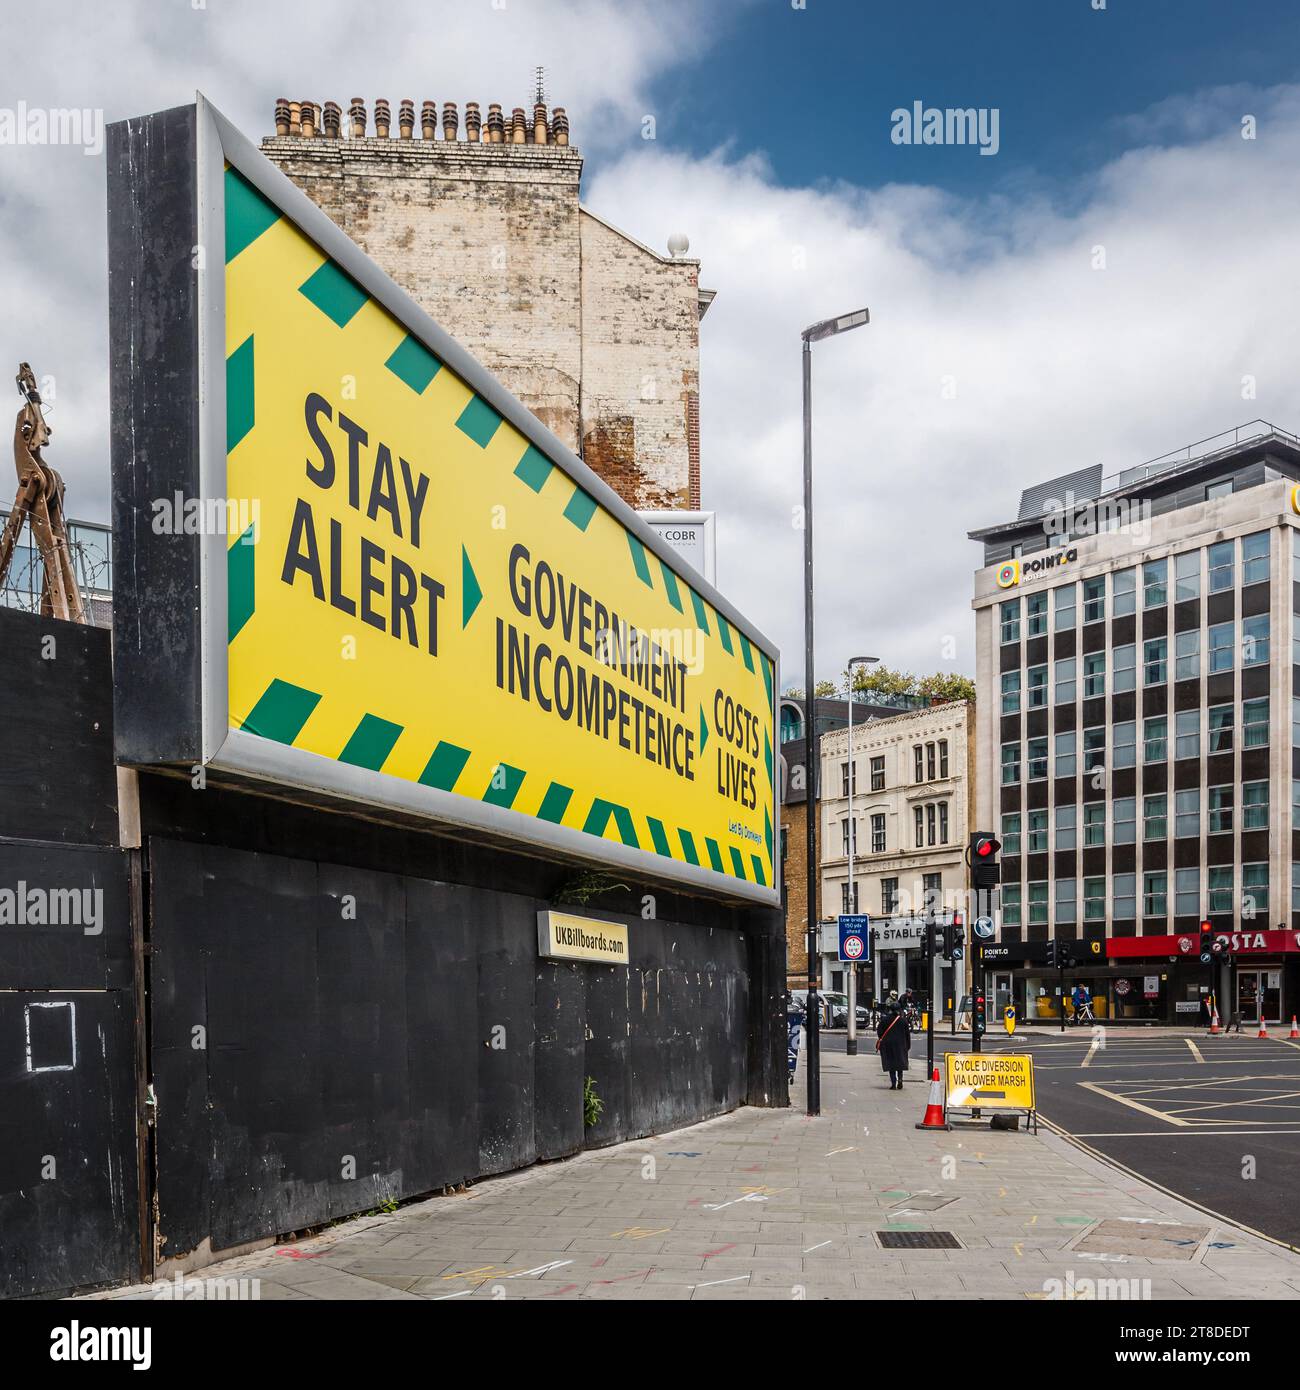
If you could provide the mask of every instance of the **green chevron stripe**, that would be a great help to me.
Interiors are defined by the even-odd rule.
[[[597,504],[593,498],[579,487],[575,487],[574,492],[562,515],[582,532],[586,531],[597,508]]]
[[[241,725],[240,729],[283,744],[292,745],[322,697],[319,694],[276,678],[270,684]]]
[[[733,846],[728,846],[735,875],[742,880],[746,878],[744,867],[743,858],[739,850]]]
[[[681,843],[684,854],[689,863],[696,866],[700,866],[700,861],[693,837],[689,831],[679,828],[677,832]]]
[[[766,886],[766,880],[764,867],[758,855],[752,854],[751,859],[754,870],[754,879],[760,886]]]
[[[654,588],[645,548],[638,538],[629,531],[626,534],[634,568],[638,577],[647,587]]]
[[[661,856],[672,857],[672,852],[664,826],[662,822],[652,817],[646,817],[655,849]]]
[[[404,727],[370,714],[365,714],[339,756],[338,761],[374,771],[380,771],[400,735]]]
[[[255,391],[254,336],[250,335],[226,360],[226,420],[227,452],[232,451],[255,426]]]
[[[700,734],[699,749],[700,753],[702,754],[707,744],[709,733],[706,715],[702,704],[700,707],[700,721],[699,730]]]
[[[535,493],[539,493],[555,469],[555,464],[531,444],[515,467],[514,474]]]
[[[629,847],[641,848],[629,809],[597,797],[594,801],[583,827],[586,833],[603,836],[611,815],[614,817],[622,842]]]
[[[666,593],[671,604],[679,612],[684,612],[684,609],[676,576],[666,563],[660,560],[660,568]]]
[[[715,611],[715,617],[718,629],[718,633],[723,646],[728,654],[734,655],[734,647],[732,641],[730,628],[725,618]]]
[[[437,374],[443,364],[414,336],[407,334],[386,361],[385,366],[417,394],[422,394]]]
[[[738,629],[737,632],[741,643],[743,659],[747,668],[751,673],[755,673],[752,648],[745,634]]]
[[[773,665],[764,653],[760,652],[760,658],[769,708],[771,710],[773,703]]]
[[[255,569],[256,549],[253,537],[254,529],[251,524],[227,552],[228,626],[228,642],[232,641],[255,612]]]
[[[436,747],[419,779],[421,784],[447,791],[452,791],[470,756],[469,750],[441,740]]]
[[[488,787],[481,798],[485,802],[505,808],[511,807],[526,776],[525,771],[504,763],[498,763]]]
[[[225,223],[225,260],[227,265],[280,218],[280,211],[232,167],[226,167],[224,180]]]
[[[707,637],[710,633],[710,628],[708,623],[706,606],[698,594],[693,590],[689,590],[697,624]]]
[[[469,558],[466,548],[462,544],[462,628],[466,628],[482,599],[482,591]]]
[[[457,428],[481,447],[486,448],[494,436],[501,423],[501,416],[485,401],[476,395],[472,397],[459,416],[456,422]]]
[[[300,292],[316,307],[340,327],[346,327],[367,301],[368,296],[346,273],[331,260],[327,259],[300,287]]]
[[[722,858],[719,846],[715,840],[709,837],[705,837],[705,842],[710,862],[714,870],[720,873],[725,872]]]
[[[765,844],[769,861],[773,860],[773,832],[772,825],[768,811],[765,809],[764,815],[765,823]]]
[[[764,731],[764,752],[765,766],[769,783],[771,784],[773,775],[773,762],[772,751],[769,736],[766,728]]]
[[[555,824],[560,824],[573,795],[573,789],[553,781],[548,788],[537,814],[538,818]]]

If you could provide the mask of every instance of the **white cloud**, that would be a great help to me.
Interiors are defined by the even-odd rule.
[[[799,329],[823,316],[869,304],[872,326],[814,347],[814,392],[819,676],[833,676],[849,655],[867,651],[914,670],[972,669],[971,575],[982,559],[967,530],[1014,517],[1023,486],[1099,461],[1109,473],[1258,416],[1300,428],[1295,382],[1300,333],[1293,310],[1300,281],[1292,229],[1300,200],[1300,88],[1214,98],[1221,119],[1191,144],[1143,144],[1060,200],[958,199],[926,186],[926,150],[915,150],[916,182],[868,192],[846,185],[815,189],[779,188],[758,159],[689,159],[665,150],[635,151],[591,180],[588,203],[653,246],[684,229],[718,299],[701,331],[704,504],[719,510],[719,582],[782,647],[784,680],[802,685],[802,538],[790,522],[801,493]],[[1146,134],[1187,135],[1167,103]],[[1238,111],[1259,113],[1258,140],[1242,141]],[[1242,399],[1242,378],[1257,381],[1258,400]],[[1096,246],[1105,247],[1106,269],[1092,269]],[[956,399],[943,398],[945,378],[955,381]]]

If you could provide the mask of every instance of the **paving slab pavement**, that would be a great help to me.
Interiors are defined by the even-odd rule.
[[[187,1277],[256,1280],[261,1298],[443,1300],[488,1298],[737,1300],[864,1299],[1057,1299],[1098,1279],[1127,1280],[1135,1298],[1300,1299],[1300,1255],[1204,1213],[1096,1158],[1051,1132],[917,1131],[927,1095],[923,1071],[914,1068],[902,1092],[889,1092],[874,1054],[837,1058],[823,1073],[823,1114],[810,1120],[800,1109],[744,1109],[684,1130],[592,1152],[484,1182],[465,1191],[342,1224],[316,1237],[213,1264]],[[882,1249],[881,1232],[952,1232],[958,1249]],[[149,1285],[91,1296],[151,1298]],[[802,1070],[792,1097],[802,1104]]]

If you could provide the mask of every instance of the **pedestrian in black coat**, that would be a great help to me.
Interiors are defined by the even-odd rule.
[[[882,1068],[890,1076],[890,1089],[902,1089],[902,1074],[909,1067],[910,1033],[906,1015],[895,996],[891,996],[889,1005],[876,1029],[878,1040],[876,1046],[881,1058]]]

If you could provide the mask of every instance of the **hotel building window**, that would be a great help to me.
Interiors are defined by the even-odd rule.
[[[1003,925],[1019,926],[1021,921],[1021,889],[1019,884],[1006,884],[1001,887],[1001,910]]]
[[[885,759],[883,755],[870,757],[870,790],[875,791],[885,790]]]
[[[1001,823],[1002,827],[1001,841],[1003,855],[1009,857],[1019,856],[1021,852],[1021,817],[1019,813],[1003,815]]]
[[[1077,830],[1077,809],[1074,805],[1058,806],[1054,814],[1055,828],[1055,849],[1060,850],[1072,850],[1076,848]]]
[[[1112,804],[1113,810],[1113,835],[1115,844],[1133,844],[1136,838],[1136,799],[1132,797],[1115,798]]]
[[[1002,781],[1003,785],[1019,784],[1020,780],[1020,744],[1016,742],[1002,745],[1001,756]]]
[[[1201,794],[1199,788],[1179,791],[1175,792],[1175,838],[1200,838],[1200,806]]]
[[[1262,918],[1266,926],[1269,909],[1268,865],[1264,863],[1252,863],[1242,865],[1242,916],[1245,921]]]
[[[1143,873],[1143,916],[1148,917],[1165,917],[1167,913],[1167,875],[1164,871]]]
[[[1168,645],[1167,638],[1147,640],[1144,645],[1144,686],[1162,685],[1167,682],[1167,667]]]
[[[1074,629],[1076,620],[1076,587],[1073,583],[1054,589],[1055,631],[1066,631]]]
[[[1001,641],[1003,645],[1018,642],[1020,638],[1020,599],[1014,599],[1001,604]]]
[[[1210,754],[1233,751],[1233,727],[1235,710],[1232,705],[1222,705],[1209,708],[1207,719],[1207,750]]]
[[[1113,725],[1113,764],[1114,768],[1133,767],[1136,762],[1136,725],[1134,721],[1124,721]]]
[[[1265,747],[1269,744],[1269,700],[1267,696],[1244,701],[1242,709],[1242,748]]]
[[[1167,761],[1168,751],[1167,732],[1168,726],[1167,717],[1161,716],[1144,719],[1143,762],[1148,764]]]
[[[1083,620],[1085,624],[1101,621],[1105,618],[1105,576],[1101,576],[1083,581]]]
[[[1026,600],[1026,636],[1031,638],[1036,636],[1045,635],[1048,629],[1048,596],[1045,590],[1029,596]]]
[[[1094,726],[1083,731],[1083,771],[1087,773],[1103,767],[1105,762],[1105,726]]]
[[[1060,925],[1073,924],[1077,918],[1077,880],[1073,878],[1058,878],[1056,882],[1055,905],[1055,922]]]
[[[1114,916],[1117,920],[1136,918],[1136,875],[1132,873],[1114,874],[1113,906]]]
[[[1027,821],[1026,852],[1031,854],[1045,852],[1048,847],[1048,814],[1046,810],[1029,811]]]
[[[1106,657],[1105,650],[1084,655],[1084,689],[1083,693],[1085,698],[1101,696],[1105,694],[1105,679]]]
[[[1191,916],[1200,914],[1200,871],[1195,868],[1180,868],[1175,871],[1175,915],[1180,916]]]
[[[1242,666],[1246,667],[1267,663],[1269,659],[1270,645],[1270,622],[1268,613],[1242,618]]]
[[[1076,697],[1076,679],[1077,663],[1075,657],[1055,661],[1055,703],[1073,703]]]
[[[1209,582],[1208,587],[1210,594],[1234,588],[1234,554],[1235,542],[1227,541],[1208,547]]]
[[[1155,794],[1144,797],[1143,815],[1144,819],[1144,841],[1164,841],[1167,837],[1168,824],[1167,819],[1167,794]]]
[[[1175,680],[1181,680],[1199,677],[1200,663],[1199,659],[1200,641],[1200,632],[1197,628],[1176,633],[1175,642]]]
[[[1001,713],[1005,715],[1019,714],[1021,707],[1021,678],[1019,669],[1001,674]]]
[[[1074,776],[1077,769],[1076,734],[1072,731],[1055,734],[1055,777]]]
[[[1026,780],[1030,781],[1045,780],[1048,775],[1048,740],[1044,737],[1027,740],[1027,773]]]
[[[1122,616],[1135,613],[1136,570],[1131,568],[1115,572],[1112,577],[1112,611],[1114,616]]]
[[[1234,873],[1232,866],[1211,866],[1208,871],[1208,910],[1211,914],[1220,913],[1231,913],[1236,909],[1233,901]]]
[[[1242,587],[1269,580],[1269,537],[1267,531],[1243,537],[1241,541],[1242,555]]]
[[[1175,757],[1180,760],[1199,757],[1200,741],[1200,710],[1185,710],[1177,713],[1175,717]]]
[[[1231,834],[1233,829],[1234,787],[1229,785],[1208,788],[1208,815],[1207,834]]]
[[[1242,831],[1257,830],[1267,830],[1269,825],[1269,785],[1266,780],[1242,784]]]
[[[1083,890],[1084,921],[1104,921],[1106,916],[1105,903],[1105,877],[1089,877],[1084,879]]]
[[[1166,559],[1148,562],[1143,566],[1144,597],[1144,608],[1151,608],[1166,605],[1168,598],[1168,563]]]
[[[1180,602],[1200,597],[1201,552],[1196,550],[1178,555],[1175,562],[1175,601]]]
[[[1135,644],[1114,647],[1114,659],[1113,688],[1115,692],[1132,691],[1135,687],[1135,673],[1136,651]],[[1102,685],[1095,689],[1087,688],[1085,694],[1104,694],[1104,658],[1102,665]],[[1085,658],[1085,668],[1092,658]]]
[[[1105,842],[1105,804],[1100,802],[1086,804],[1083,808],[1084,842],[1085,848],[1103,846]]]
[[[1048,917],[1048,885],[1046,881],[1038,881],[1028,883],[1028,921],[1030,925],[1046,924]]]

